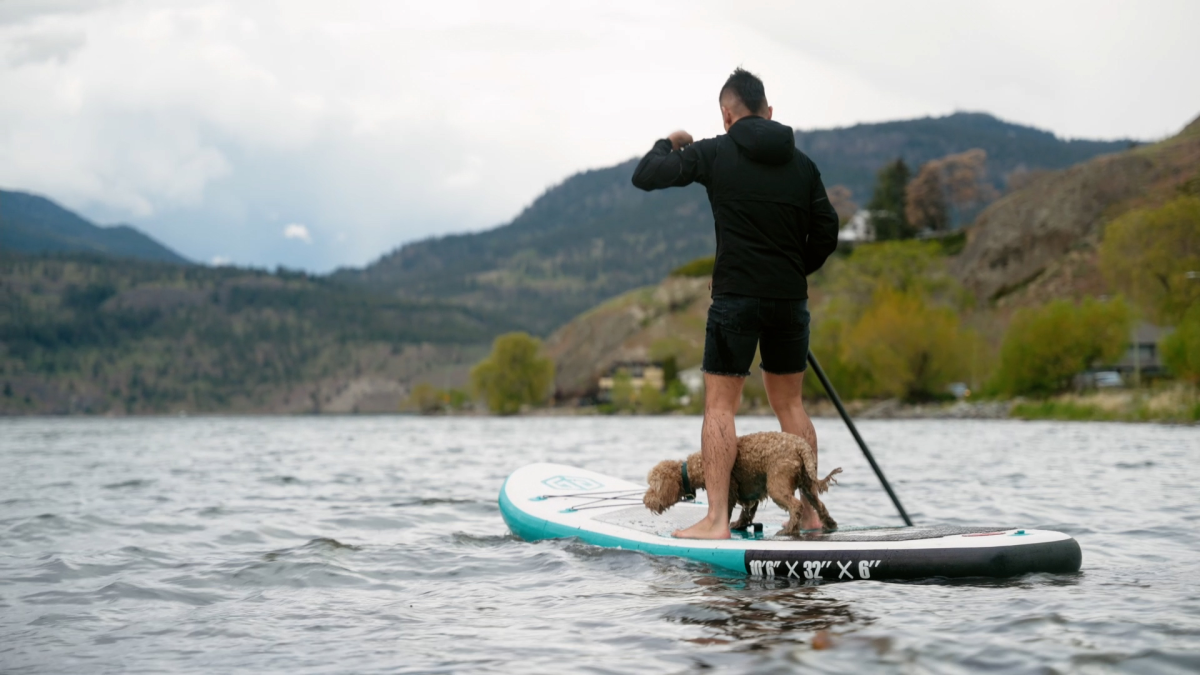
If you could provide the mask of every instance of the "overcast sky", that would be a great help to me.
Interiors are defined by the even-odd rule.
[[[950,113],[956,110],[984,111],[1070,137],[1155,139],[1173,133],[1199,114],[1200,1],[1098,1],[730,3],[670,2],[413,2],[337,0],[0,0],[0,187],[39,192],[102,223],[130,222],[192,259],[317,270],[366,263],[400,244],[435,234],[483,229],[507,222],[546,188],[581,170],[606,166],[645,152],[654,140],[679,127],[701,137],[720,133],[716,93],[730,70],[739,64],[763,76],[778,120],[802,130]]]

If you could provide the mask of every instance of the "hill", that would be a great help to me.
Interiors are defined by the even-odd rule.
[[[383,296],[304,274],[123,260],[100,256],[62,255],[26,256],[0,252],[0,414],[239,412],[393,412],[406,392],[404,383],[417,376],[437,382],[464,379],[466,369],[483,355],[487,339],[510,325],[487,314],[455,306]]]
[[[429,298],[498,311],[523,328],[541,336],[605,299],[660,280],[672,269],[699,256],[711,255],[715,244],[711,212],[705,192],[700,186],[644,194],[631,186],[630,179],[636,159],[615,166],[576,174],[543,194],[509,224],[484,232],[449,236],[407,244],[363,269],[337,271],[335,278],[408,298]],[[1127,142],[1064,141],[1047,132],[1004,122],[987,115],[961,113],[949,116],[797,133],[797,145],[815,158],[826,177],[826,186],[842,183],[852,187],[860,203],[866,203],[876,170],[899,155],[915,166],[923,161],[981,146],[989,153],[989,171],[995,181],[1016,168],[1057,168],[1129,146]]]
[[[0,249],[25,253],[95,253],[119,257],[180,264],[186,264],[190,261],[136,229],[126,225],[100,227],[48,199],[25,192],[0,190]]]
[[[1122,151],[1133,145],[1130,140],[1104,141],[1060,139],[1050,132],[1001,120],[989,114],[960,112],[948,116],[859,125],[825,130],[801,131],[796,134],[796,146],[809,155],[820,168],[827,186],[840,184],[851,188],[860,205],[869,202],[877,172],[884,163],[900,157],[915,171],[922,163],[973,148],[986,150],[988,177],[1000,193],[1008,188],[1006,177],[1015,171],[1065,168],[1100,155]]]
[[[952,275],[938,281],[928,279],[930,287],[965,288],[981,302],[954,301],[963,320],[995,347],[1003,334],[1012,308],[1063,298],[1095,297],[1112,293],[1097,266],[1097,248],[1106,224],[1131,208],[1159,205],[1184,192],[1200,195],[1200,122],[1199,118],[1172,139],[1091,159],[1074,167],[1048,173],[990,206],[965,233],[966,242],[960,250],[948,239],[941,240],[941,261],[935,269]],[[698,364],[703,349],[705,313],[710,303],[706,278],[670,277],[658,284],[633,290],[586,311],[556,330],[546,341],[546,351],[556,361],[556,392],[561,399],[583,396],[593,390],[598,377],[616,363],[674,356],[680,368]],[[853,285],[846,282],[865,270],[847,274],[847,262],[857,260],[858,255],[836,257],[811,283],[813,317],[817,328],[828,328]],[[882,244],[862,244],[862,253]],[[985,364],[991,360],[986,354],[977,359]],[[945,291],[952,299],[958,292]]]
[[[964,285],[983,301],[1013,306],[1035,303],[1058,297],[1076,297],[1106,293],[1106,285],[1097,266],[1097,249],[1105,225],[1121,213],[1136,207],[1157,206],[1183,192],[1200,194],[1200,117],[1179,134],[1161,142],[1102,157],[1045,176],[1026,187],[1003,197],[983,211],[967,231],[967,243],[952,268]]]

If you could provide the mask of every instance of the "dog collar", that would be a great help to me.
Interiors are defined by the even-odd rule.
[[[695,492],[691,485],[689,478],[686,459],[681,463],[681,470],[683,490],[682,499],[688,501],[695,499]]]

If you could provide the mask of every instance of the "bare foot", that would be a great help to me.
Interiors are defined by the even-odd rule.
[[[713,521],[707,517],[694,525],[684,529],[675,531],[672,536],[676,538],[703,539],[717,540],[722,539],[730,539],[731,535],[728,523],[724,523]]]
[[[806,502],[802,506],[800,517],[800,529],[805,530],[823,530],[824,524],[814,509]]]

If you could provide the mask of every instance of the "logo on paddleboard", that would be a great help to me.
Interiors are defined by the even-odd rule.
[[[549,487],[556,490],[564,490],[587,491],[594,490],[603,486],[598,481],[584,477],[559,475],[547,479],[541,482]]]

